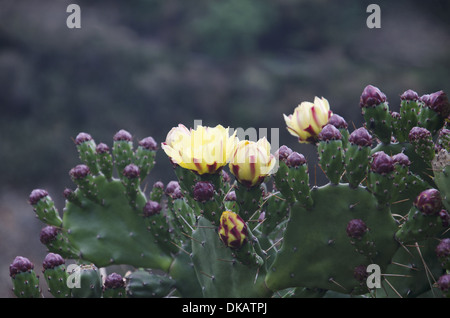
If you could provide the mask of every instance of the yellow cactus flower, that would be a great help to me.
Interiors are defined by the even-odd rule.
[[[231,172],[240,183],[248,187],[252,187],[260,184],[264,179],[267,176],[271,173],[276,163],[276,159],[270,152],[270,144],[265,137],[264,137],[256,142],[247,140],[243,140],[238,143],[231,158],[229,166]]]
[[[230,161],[229,159],[237,141],[235,136],[236,132],[231,136],[229,136],[229,128],[224,128],[221,124],[214,127],[207,127],[199,125],[195,130],[186,128],[184,125],[180,124],[178,126],[171,129],[166,137],[166,141],[162,143],[162,148],[172,161],[182,167],[193,171],[199,174],[213,174],[217,172]]]
[[[221,214],[219,229],[219,236],[222,241],[226,246],[237,249],[244,245],[247,240],[248,233],[247,226],[243,219],[237,214],[231,211],[226,211]]]
[[[297,137],[300,143],[313,143],[317,141],[317,136],[328,122],[330,118],[333,114],[330,109],[328,101],[324,98],[315,97],[314,103],[308,102],[303,102],[295,108],[294,113],[287,116],[283,114],[289,133],[294,136]]]

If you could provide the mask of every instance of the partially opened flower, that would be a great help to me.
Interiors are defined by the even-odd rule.
[[[166,141],[162,143],[162,148],[174,163],[182,167],[193,171],[199,174],[213,174],[217,172],[229,162],[230,155],[234,148],[237,141],[235,134],[229,137],[229,129],[219,125],[212,127],[199,126],[195,129],[188,129],[181,124],[176,127],[172,128],[166,137]]]
[[[297,137],[300,143],[313,143],[317,141],[317,136],[328,122],[330,118],[333,114],[330,110],[328,101],[324,98],[315,97],[314,103],[308,102],[303,102],[295,108],[294,113],[287,116],[283,114],[289,133],[294,136]]]
[[[231,172],[241,184],[243,184],[248,187],[252,187],[258,185],[263,181],[265,177],[272,173],[273,168],[275,167],[276,161],[275,157],[270,153],[270,144],[265,137],[264,137],[256,142],[247,140],[243,140],[238,143],[233,153],[229,166]]]

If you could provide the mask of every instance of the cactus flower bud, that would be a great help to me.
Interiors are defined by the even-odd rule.
[[[14,278],[17,274],[30,271],[34,269],[34,265],[28,258],[20,256],[17,256],[12,263],[9,268],[10,272],[10,276]]]
[[[321,141],[337,140],[341,140],[342,138],[342,136],[340,132],[334,125],[328,124],[327,125],[326,124],[320,133],[319,132],[318,139]]]
[[[449,227],[450,223],[450,215],[447,210],[443,209],[439,212],[439,216],[441,220],[443,228],[444,227]]]
[[[330,118],[328,122],[328,124],[330,124],[334,126],[339,129],[344,129],[348,128],[348,124],[347,123],[343,117],[337,114],[333,114]]]
[[[121,288],[125,287],[125,283],[122,276],[119,274],[115,273],[111,273],[105,278],[104,285],[105,289],[114,289]]]
[[[228,183],[232,180],[231,179],[229,175],[226,171],[222,170],[221,169],[221,173],[220,171],[222,178],[223,182]]]
[[[200,202],[204,202],[209,201],[213,198],[214,194],[214,187],[212,183],[207,181],[199,181],[195,184],[193,192],[194,201],[195,200]]]
[[[419,95],[414,91],[410,89],[406,91],[400,96],[400,100],[415,101],[419,100]]]
[[[348,139],[349,143],[357,145],[363,147],[367,147],[372,145],[372,137],[365,127],[360,127],[352,132],[349,137]]]
[[[369,275],[367,271],[367,266],[363,265],[360,265],[354,268],[354,275],[353,275],[356,280],[360,282],[365,282],[367,279]]]
[[[392,158],[388,155],[382,151],[380,151],[375,153],[372,155],[371,170],[375,172],[381,174],[385,174],[393,171],[394,169],[394,162]]]
[[[238,143],[230,161],[229,167],[231,172],[240,183],[250,188],[259,185],[264,179],[267,176],[271,173],[276,163],[275,157],[270,152],[270,145],[264,136],[263,138],[255,142],[247,140],[243,140]]]
[[[136,165],[132,164],[129,164],[124,168],[123,173],[124,176],[129,179],[134,179],[138,178],[140,174],[140,170],[139,169]]]
[[[403,153],[399,153],[393,156],[392,155],[392,159],[394,163],[394,164],[398,164],[402,166],[410,166],[411,163],[408,157],[408,156]]]
[[[450,274],[446,274],[444,275],[443,275],[438,279],[437,283],[436,283],[439,289],[444,292],[448,292],[450,289]]]
[[[87,133],[82,132],[80,133],[79,133],[75,139],[75,144],[78,145],[82,144],[84,142],[92,140],[92,139],[91,135]]]
[[[226,201],[236,201],[237,198],[236,195],[235,191],[231,191],[227,193],[224,199]]]
[[[84,179],[85,178],[89,175],[90,171],[89,167],[87,165],[81,164],[80,164],[70,170],[69,173],[72,178],[76,180]]]
[[[379,90],[378,88],[371,85],[367,85],[369,86],[366,86],[360,98],[360,107],[374,107],[382,103],[386,102],[386,95]]]
[[[165,192],[166,195],[170,195],[174,193],[177,189],[180,189],[180,185],[179,185],[178,181],[172,180],[171,182],[170,180],[166,187]]]
[[[45,245],[46,245],[55,240],[59,232],[59,230],[57,227],[53,226],[47,226],[43,228],[42,229],[40,233],[40,242]]]
[[[414,127],[410,130],[409,135],[409,140],[413,142],[416,141],[425,140],[432,137],[430,131],[425,128],[421,127]]]
[[[281,161],[285,161],[289,155],[293,152],[291,148],[287,147],[286,145],[282,145],[275,153],[274,156],[280,160]]]
[[[297,137],[300,143],[316,143],[318,135],[322,129],[328,122],[333,113],[330,110],[329,102],[324,98],[315,97],[314,103],[308,102],[303,102],[295,108],[294,113],[287,116],[283,114],[287,129],[291,135]]]
[[[128,142],[132,141],[132,136],[128,131],[121,129],[123,130],[120,130],[114,135],[113,140],[116,141],[128,141]]]
[[[446,258],[450,256],[450,238],[443,238],[437,246],[435,250],[436,251],[436,255],[440,258]]]
[[[153,184],[153,188],[164,189],[164,183],[161,181],[157,181]]]
[[[143,209],[143,213],[144,217],[149,217],[154,215],[159,214],[162,209],[161,205],[158,202],[150,200],[148,201],[147,201]]]
[[[53,253],[48,253],[44,259],[43,264],[43,266],[44,270],[48,269],[52,269],[63,264],[65,264],[65,261],[61,255]]]
[[[230,248],[237,249],[241,247],[246,243],[248,234],[247,229],[247,225],[241,217],[235,213],[231,211],[226,211],[222,213],[220,219],[219,232],[219,236],[223,243]]]
[[[434,215],[440,212],[442,208],[442,204],[440,192],[436,189],[428,189],[421,192],[415,199],[414,204],[423,214],[428,215]]]
[[[365,222],[360,219],[354,219],[348,222],[346,230],[348,236],[352,238],[359,239],[365,234],[368,229],[365,223]]]
[[[306,163],[306,158],[301,154],[297,152],[293,152],[287,157],[286,162],[286,163],[289,167],[293,167],[292,168],[300,166]]]
[[[447,95],[442,90],[431,94],[427,94],[420,97],[420,100],[427,106],[433,110],[444,118],[448,117],[450,114],[450,104],[448,100]]]
[[[156,150],[158,149],[158,145],[154,139],[154,138],[150,136],[145,138],[140,141],[139,142],[139,146],[140,146],[148,150]]]
[[[34,189],[31,193],[29,197],[29,200],[30,204],[34,205],[38,203],[41,199],[49,195],[47,191],[42,189]]]
[[[99,154],[107,153],[111,150],[110,149],[107,145],[103,143],[99,143],[96,147],[96,152]]]

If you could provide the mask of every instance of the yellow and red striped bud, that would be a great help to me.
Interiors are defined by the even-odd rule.
[[[247,225],[241,217],[237,214],[231,211],[226,211],[222,213],[220,219],[219,232],[219,236],[222,242],[227,246],[234,249],[237,249],[243,246],[247,241],[248,234]]]
[[[328,101],[324,98],[315,97],[314,103],[308,102],[303,102],[295,108],[294,113],[288,116],[283,114],[289,133],[294,136],[297,137],[300,143],[315,143],[319,134],[324,126],[326,125],[333,114],[330,110]]]
[[[229,166],[231,172],[240,183],[248,187],[258,186],[263,181],[265,177],[272,173],[273,168],[275,167],[276,161],[275,157],[270,152],[270,143],[264,137],[256,142],[247,140],[243,140],[238,143],[233,153]]]

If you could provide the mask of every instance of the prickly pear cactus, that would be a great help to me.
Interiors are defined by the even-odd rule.
[[[39,239],[49,251],[42,265],[44,277],[50,293],[56,297],[228,297],[331,297],[338,296],[389,297],[446,297],[450,295],[450,240],[449,236],[450,180],[450,131],[446,128],[450,107],[447,97],[442,91],[421,96],[410,89],[401,95],[399,112],[393,112],[384,93],[369,84],[361,94],[360,110],[366,124],[351,131],[343,117],[333,113],[327,100],[316,98],[313,103],[303,101],[290,116],[284,116],[288,130],[301,143],[315,144],[317,151],[318,165],[330,181],[322,185],[311,184],[311,167],[301,152],[282,146],[272,154],[269,142],[264,138],[257,141],[241,140],[222,126],[189,129],[181,124],[171,130],[161,146],[173,165],[175,178],[166,185],[158,181],[149,189],[142,186],[155,165],[154,159],[159,147],[152,137],[143,138],[135,146],[132,134],[121,129],[113,138],[111,147],[104,143],[97,144],[88,133],[80,133],[75,140],[81,163],[68,172],[76,188],[64,190],[65,207],[58,210],[48,192],[42,189],[33,190],[28,199],[43,226]],[[17,257],[9,267],[16,297],[42,297],[35,266],[26,257]],[[125,273],[108,273],[110,266],[124,264],[135,269]],[[379,269],[378,276],[371,275],[374,267]]]

